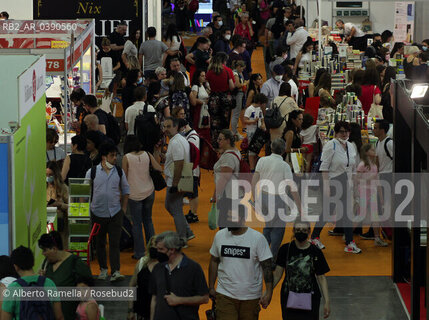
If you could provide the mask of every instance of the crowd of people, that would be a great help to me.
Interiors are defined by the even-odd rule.
[[[111,58],[114,78],[105,91],[122,97],[124,116],[119,121],[100,107],[95,96],[77,87],[71,94],[76,135],[71,140],[71,155],[58,146],[58,132],[47,127],[46,140],[46,170],[47,206],[58,208],[58,230],[42,236],[38,244],[47,260],[37,275],[34,271],[34,255],[27,247],[16,248],[9,257],[1,257],[0,288],[22,286],[34,281],[44,287],[93,286],[93,278],[87,265],[68,251],[68,182],[70,178],[88,178],[92,183],[91,219],[101,226],[95,241],[95,251],[100,270],[98,280],[119,281],[125,279],[120,270],[120,239],[123,219],[127,214],[131,217],[136,267],[129,286],[137,286],[137,302],[129,302],[128,319],[198,319],[198,305],[215,301],[216,319],[257,319],[261,307],[268,308],[274,288],[285,274],[281,292],[282,319],[319,319],[319,307],[324,296],[324,318],[330,315],[329,293],[325,274],[330,270],[322,251],[325,247],[320,238],[325,222],[321,220],[311,229],[310,224],[298,217],[293,226],[293,241],[282,245],[286,224],[277,217],[265,225],[262,233],[245,226],[245,216],[240,212],[238,221],[231,222],[230,203],[232,199],[231,179],[242,172],[252,175],[253,199],[257,197],[256,182],[267,179],[278,185],[284,180],[300,180],[293,175],[292,154],[300,153],[305,158],[303,172],[320,172],[322,176],[322,197],[329,198],[338,183],[346,189],[350,188],[350,177],[370,177],[375,180],[392,172],[393,142],[390,134],[393,115],[390,87],[397,71],[387,63],[390,58],[404,57],[404,43],[393,43],[393,34],[389,31],[373,35],[373,43],[367,47],[367,36],[357,26],[338,20],[336,26],[344,31],[344,40],[368,57],[365,70],[353,69],[346,89],[333,93],[330,70],[320,68],[306,91],[299,90],[298,73],[317,48],[305,28],[304,8],[281,1],[214,1],[212,20],[188,51],[181,36],[195,18],[195,0],[175,2],[174,10],[176,23],[169,25],[159,42],[154,26],[144,32],[132,29],[127,40],[127,23],[121,22],[110,36],[102,40],[97,56],[97,87],[103,82],[102,58]],[[198,222],[199,193],[202,163],[213,168],[215,187],[211,201],[219,213],[219,227],[210,250],[209,276],[206,280],[201,266],[181,252],[195,236],[190,224]],[[334,139],[322,144],[318,134],[319,127],[325,125],[347,92],[354,92],[363,111],[367,116],[372,104],[382,105],[383,119],[375,122],[373,131],[378,140],[376,147],[362,142],[361,125],[342,121],[335,123]],[[328,233],[333,236],[344,235],[345,253],[358,253],[362,251],[353,239],[358,234],[361,239],[373,239],[376,246],[388,246],[379,224],[374,223],[365,234],[359,225],[354,230],[344,218]],[[78,303],[52,301],[52,319],[74,319],[77,313],[84,319],[99,319],[100,311],[94,299]],[[407,77],[412,79],[428,78],[429,39],[412,46],[403,62]],[[165,207],[173,219],[176,231],[157,234],[152,219],[152,209],[157,192],[166,188]],[[252,55],[263,38],[266,76],[253,72]],[[286,208],[278,190],[274,193],[262,191],[262,212],[270,212],[269,197],[275,197],[275,212]],[[355,208],[357,216],[362,206],[370,206],[376,191],[358,184],[354,190],[356,199],[372,199]],[[4,300],[0,319],[20,318],[19,302]],[[306,97],[321,97],[317,119],[304,111]],[[180,182],[191,162],[191,188],[185,192]],[[300,192],[287,188],[300,213],[302,205]],[[106,234],[108,238],[110,277],[106,251]],[[165,0],[163,13],[168,14],[170,1]],[[191,208],[186,215],[182,209],[187,200]],[[258,156],[265,145],[265,157]],[[314,168],[317,158],[321,168]],[[331,212],[340,210],[332,205]]]

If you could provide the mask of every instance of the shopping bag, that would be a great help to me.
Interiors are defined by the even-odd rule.
[[[304,166],[304,162],[303,155],[299,152],[294,152],[296,153],[291,153],[290,156],[291,161],[294,174],[295,173],[301,173],[305,170],[303,170]]]
[[[216,203],[212,203],[211,208],[208,214],[208,225],[211,230],[214,230],[218,228],[217,220],[218,218],[217,207]]]
[[[181,192],[193,192],[193,172],[192,167],[193,169],[193,163],[191,162],[184,162],[181,177],[178,186],[178,191]],[[169,169],[172,174],[174,173],[174,162],[170,165]]]
[[[255,153],[255,154],[259,154],[264,145],[268,142],[270,138],[270,134],[262,129],[258,127],[253,135],[248,147],[248,150]]]

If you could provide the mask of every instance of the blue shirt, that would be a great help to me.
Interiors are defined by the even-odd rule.
[[[96,175],[93,184],[93,191],[91,205],[91,210],[96,217],[108,218],[112,217],[121,210],[121,190],[123,195],[130,195],[130,188],[124,172],[122,174],[122,178],[120,178],[115,166],[110,170],[109,174],[102,168],[101,164],[96,166]],[[91,179],[91,169],[86,172],[86,178]]]

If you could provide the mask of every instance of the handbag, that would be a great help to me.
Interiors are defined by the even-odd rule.
[[[253,135],[251,140],[248,146],[248,150],[255,153],[255,154],[259,154],[264,145],[268,142],[270,138],[270,134],[262,129],[258,127]]]
[[[158,191],[162,190],[166,187],[166,183],[165,180],[160,171],[156,170],[150,164],[150,167],[149,172],[153,182],[155,190]]]
[[[304,166],[304,160],[303,156],[300,151],[298,152],[290,153],[290,159],[292,164],[293,172],[296,173],[301,173],[305,170],[303,170]]]
[[[200,129],[210,128],[210,115],[208,105],[205,103],[201,106],[200,111],[198,127]],[[199,87],[198,89],[197,98],[199,94]]]
[[[299,293],[289,290],[288,294],[287,303],[286,307],[290,309],[296,309],[310,311],[312,310],[312,293]],[[286,265],[286,277],[288,285],[289,287],[290,285],[290,280],[288,271],[288,267]],[[289,254],[291,244],[292,246],[292,241],[289,245],[287,255],[286,263],[288,263],[289,259]]]
[[[368,118],[370,119],[374,118],[383,119],[383,106],[381,105],[379,105],[374,102],[376,86],[374,86],[373,99],[370,109],[368,113]]]
[[[210,229],[210,230],[214,230],[218,228],[218,224],[217,222],[218,218],[217,207],[216,203],[212,203],[211,208],[208,214],[208,225]]]
[[[193,163],[191,162],[184,162],[180,180],[178,185],[177,187],[179,192],[193,192],[193,172],[192,167],[193,169]],[[174,162],[170,165],[169,169],[171,173],[174,173]]]

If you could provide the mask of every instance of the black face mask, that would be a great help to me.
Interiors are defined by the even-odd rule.
[[[295,235],[296,240],[299,242],[304,242],[308,237],[308,233],[302,232],[296,232]]]
[[[158,255],[158,252],[156,248],[152,247],[149,250],[149,255],[151,259],[157,259]]]
[[[158,250],[157,255],[157,259],[160,263],[167,262],[169,259],[168,255],[165,253],[159,252]]]
[[[228,227],[228,229],[227,227],[228,231],[232,232],[233,231],[237,231],[241,228],[239,227]]]

